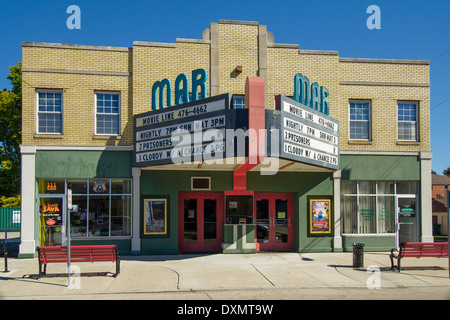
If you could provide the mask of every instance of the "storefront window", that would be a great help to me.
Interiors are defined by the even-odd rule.
[[[89,232],[88,236],[91,237],[109,236],[109,196],[91,196],[89,200]]]
[[[345,180],[341,181],[341,193],[344,194],[355,194],[356,196],[357,190],[357,185],[356,181],[343,181]]]
[[[72,238],[115,237],[127,237],[131,236],[131,221],[132,203],[131,180],[123,179],[69,179],[65,180],[61,179],[40,179],[38,182],[38,190],[40,195],[57,194],[61,197],[67,196],[66,189],[72,189],[72,208],[70,211],[70,232]]]
[[[341,217],[343,217],[343,233],[353,234],[357,233],[358,223],[357,215],[349,213],[356,213],[358,209],[357,208],[357,199],[356,195],[354,196],[341,196]]]
[[[378,186],[377,191],[378,189],[378,194],[394,194],[395,192],[395,186],[394,182],[388,181],[380,181],[382,182],[378,182]]]
[[[417,194],[417,182],[413,181],[402,181],[397,183],[397,194]]]
[[[376,205],[375,207],[376,199],[374,196],[359,196],[359,233],[363,234],[370,233],[376,233]]]
[[[379,211],[378,220],[378,229],[379,233],[395,233],[395,197],[391,196],[379,196],[377,206],[378,204],[378,213]]]
[[[363,181],[359,182],[359,194],[375,194],[375,182],[373,181]]]
[[[131,204],[132,200],[131,195],[124,195],[120,196],[111,196],[111,232],[110,236],[131,236],[131,215],[126,213],[131,213]]]
[[[79,195],[72,195],[72,201],[74,205],[72,207],[70,219],[71,227],[71,233],[72,237],[86,237],[88,228],[87,225],[87,216],[88,218],[87,209],[88,207],[87,196]]]
[[[417,192],[417,181],[400,182],[388,181],[341,181],[341,216],[343,220],[343,234],[380,234],[395,233],[396,196],[402,194],[415,195]]]
[[[87,194],[87,180],[68,180],[67,183],[67,188],[72,190],[72,194]]]

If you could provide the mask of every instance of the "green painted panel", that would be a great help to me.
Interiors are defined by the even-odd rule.
[[[374,180],[378,181],[387,180],[391,181],[396,180],[420,180],[420,160],[418,156],[395,156],[361,155],[341,155],[340,159],[341,163],[340,167],[342,174],[342,180]]]
[[[231,225],[224,225],[223,228],[223,238],[222,242],[228,244],[233,243],[233,226]]]
[[[115,151],[37,151],[36,156],[36,177],[39,178],[131,178],[131,152]]]
[[[370,252],[374,252],[378,251],[382,252],[389,251],[396,247],[395,240],[395,235],[390,236],[353,236],[349,237],[343,236],[342,239],[343,251],[352,252],[353,250],[353,243],[364,243],[364,251]]]

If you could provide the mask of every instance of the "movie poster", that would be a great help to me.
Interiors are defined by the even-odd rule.
[[[167,234],[167,199],[163,198],[158,199],[155,198],[151,199],[144,199],[144,235],[158,235]]]
[[[331,199],[314,199],[310,198],[309,201],[309,235],[332,235],[332,216]]]

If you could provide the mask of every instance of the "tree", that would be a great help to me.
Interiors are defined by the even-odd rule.
[[[450,167],[449,167],[443,171],[443,175],[448,176],[446,177],[450,177]]]
[[[22,64],[20,61],[17,66],[13,66],[9,68],[11,74],[6,78],[10,80],[13,86],[12,91],[4,90],[0,91],[0,196],[13,197],[18,197],[20,193],[20,148],[22,129],[21,123],[22,113],[22,71],[21,73]]]

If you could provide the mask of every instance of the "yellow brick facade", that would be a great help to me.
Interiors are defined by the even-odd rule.
[[[154,82],[167,78],[174,84],[177,76],[183,72],[192,84],[191,70],[202,68],[208,72],[208,96],[224,93],[244,95],[246,76],[262,76],[266,78],[267,98],[267,108],[274,109],[274,96],[281,94],[292,97],[294,89],[294,74],[301,73],[330,91],[330,115],[340,121],[340,150],[369,151],[430,151],[430,108],[429,61],[419,61],[362,59],[341,58],[336,51],[300,50],[298,45],[276,43],[271,33],[255,22],[218,21],[204,31],[201,39],[177,39],[175,43],[134,42],[132,48],[102,47],[37,43],[23,43],[23,145],[96,146],[131,146],[133,141],[133,115],[151,110],[151,89]],[[63,89],[63,135],[36,134],[36,92],[40,89]],[[95,134],[95,91],[120,92],[120,118],[121,136],[101,136]],[[349,141],[349,103],[350,99],[371,100],[371,141]],[[405,143],[397,141],[397,101],[417,101],[419,106],[419,142]],[[236,66],[242,66],[242,73],[236,73]]]

